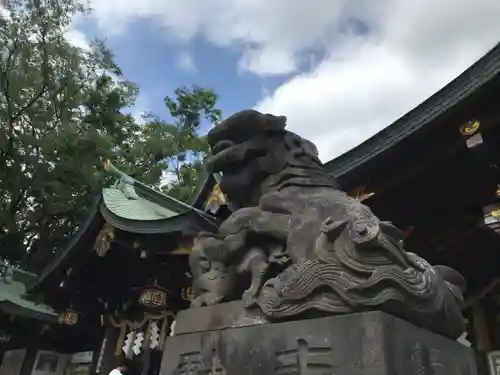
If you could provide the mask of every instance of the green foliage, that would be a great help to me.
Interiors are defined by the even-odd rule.
[[[166,193],[184,201],[189,200],[192,196],[195,188],[204,176],[201,166],[203,158],[209,148],[206,137],[199,135],[201,128],[220,121],[222,112],[216,108],[217,95],[211,90],[194,86],[190,88],[179,88],[175,90],[174,97],[165,97],[165,103],[171,115],[171,121],[164,121],[151,114],[145,116],[146,122],[143,126],[144,138],[140,145],[136,145],[134,152],[144,155],[149,154],[149,158],[143,158],[141,168],[136,170],[135,178],[146,183],[153,184],[160,188]],[[133,156],[137,161],[137,155]]]
[[[114,157],[122,152],[115,145],[133,140],[138,127],[130,116],[123,115],[119,110],[133,103],[137,90],[133,85],[120,79],[120,71],[113,62],[113,57],[100,42],[95,42],[87,52],[69,44],[63,36],[73,15],[84,10],[79,2],[72,0],[36,0],[30,1],[10,0],[4,3],[9,15],[0,20],[0,149],[0,252],[0,257],[38,269],[66,242],[67,238],[86,215],[90,202],[102,184],[104,177],[97,168],[103,157]]]
[[[149,115],[145,125],[138,125],[125,109],[133,105],[138,92],[137,87],[123,79],[111,53],[102,42],[95,41],[87,51],[70,45],[63,36],[74,14],[87,11],[78,0],[4,0],[3,5],[8,11],[8,17],[0,16],[0,258],[38,272],[67,242],[68,238],[85,218],[92,200],[109,178],[101,169],[102,160],[108,158],[119,167],[145,183],[159,186],[161,178],[168,170],[176,177],[164,189],[185,200],[192,192],[199,175],[200,160],[207,148],[206,140],[196,135],[203,123],[217,121],[221,112],[215,108],[216,96],[211,91],[199,88],[177,90],[173,99],[167,97],[165,101],[172,115],[172,121],[168,123]]]

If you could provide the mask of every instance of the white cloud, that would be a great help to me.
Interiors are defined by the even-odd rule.
[[[244,51],[239,62],[239,66],[240,70],[253,72],[264,77],[267,76],[293,73],[297,68],[293,55],[285,51],[275,50],[248,49]]]
[[[176,174],[170,171],[163,171],[160,180],[160,187],[163,187],[176,182],[178,180]]]
[[[136,98],[135,105],[131,108],[129,113],[134,119],[137,124],[142,125],[146,123],[146,118],[150,115],[151,111],[148,107],[147,102],[148,104],[148,97],[143,93]]]
[[[386,126],[434,93],[454,78],[500,41],[500,25],[493,15],[500,14],[500,2],[484,0],[478,2],[461,1],[459,8],[452,0],[410,2],[401,0],[392,2],[390,11],[379,12],[372,22],[377,32],[364,38],[350,38],[332,47],[330,56],[312,71],[295,76],[259,103],[257,107],[262,111],[287,115],[290,129],[315,142],[318,146],[321,158],[326,161],[347,151]]]
[[[70,25],[64,36],[67,41],[74,46],[80,48],[85,51],[89,51],[90,49],[90,43],[86,35],[80,31],[76,29],[73,25]]]
[[[0,5],[0,19],[9,20],[10,20],[11,16],[9,11],[1,4]]]
[[[115,34],[123,31],[126,25],[137,19],[149,18],[165,30],[168,37],[186,41],[197,35],[202,35],[210,42],[222,47],[237,44],[244,50],[240,66],[264,74],[288,73],[300,66],[302,50],[328,44],[331,40],[331,36],[338,30],[340,21],[346,21],[351,13],[353,0],[276,0],[270,2],[262,0],[209,0],[201,2],[196,0],[186,0],[182,2],[170,0],[146,0],[139,2],[132,0],[93,0],[92,3],[97,21],[102,29]],[[360,7],[371,0],[354,0]]]
[[[470,65],[500,40],[500,2],[496,0],[436,0],[409,1],[405,0],[276,0],[272,1],[256,0],[186,0],[181,2],[170,0],[94,0],[92,4],[101,27],[111,32],[119,32],[137,18],[148,18],[165,31],[164,35],[182,41],[187,41],[196,36],[202,36],[209,42],[218,46],[242,49],[238,68],[262,75],[292,74],[284,84],[268,95],[257,106],[260,110],[288,116],[290,129],[317,143],[323,160],[327,160],[347,150],[386,126],[443,86]],[[312,70],[303,72],[313,52],[325,53],[326,58],[317,62]],[[360,24],[370,28],[367,35],[355,35]]]
[[[192,54],[186,51],[182,51],[182,52],[178,54],[176,64],[177,62],[177,67],[182,70],[189,73],[194,72],[198,71],[197,70]]]
[[[149,111],[139,109],[136,107],[134,107],[130,113],[131,116],[133,117],[136,124],[142,125],[146,123],[145,116],[147,116],[148,112]]]

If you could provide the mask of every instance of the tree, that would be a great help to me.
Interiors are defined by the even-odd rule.
[[[0,258],[37,272],[61,249],[86,217],[92,200],[109,178],[101,169],[103,159],[109,158],[140,181],[160,187],[161,177],[170,172],[174,178],[163,189],[181,199],[188,199],[199,176],[201,159],[207,149],[206,140],[198,135],[201,126],[208,122],[218,121],[221,114],[215,107],[216,95],[211,91],[197,87],[177,89],[173,98],[167,97],[165,102],[172,116],[171,122],[163,121],[152,115],[146,116],[146,125],[138,125],[125,109],[133,105],[138,92],[137,87],[124,79],[111,54],[101,41],[94,42],[89,50],[83,50],[69,44],[63,36],[74,14],[87,11],[78,0],[4,0],[4,9],[0,14]]]
[[[162,120],[150,113],[145,116],[146,123],[143,127],[144,138],[142,144],[136,146],[134,152],[144,154],[150,151],[150,158],[141,160],[145,164],[135,169],[140,175],[133,176],[139,180],[155,185],[160,188],[166,193],[180,200],[185,201],[191,197],[204,174],[202,168],[202,161],[209,147],[205,136],[200,135],[201,128],[218,122],[221,118],[221,111],[216,107],[217,95],[211,90],[194,86],[190,88],[183,87],[176,89],[173,97],[167,96],[165,102],[171,117],[170,121]],[[162,184],[162,177],[169,182]]]
[[[115,145],[135,139],[139,128],[130,116],[124,115],[121,110],[133,103],[138,90],[132,84],[121,79],[121,72],[113,61],[113,57],[101,42],[95,42],[89,51],[84,51],[69,44],[63,36],[72,17],[85,9],[77,0],[35,0],[31,1],[9,0],[4,3],[3,16],[0,20],[0,251],[0,257],[13,263],[29,263],[35,269],[39,269],[65,242],[76,226],[86,215],[91,200],[102,184],[104,177],[96,168],[103,156],[112,158],[124,152]]]

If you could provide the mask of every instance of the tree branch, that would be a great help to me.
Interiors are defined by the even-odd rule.
[[[41,27],[41,41],[40,43],[42,47],[42,64],[41,68],[43,80],[42,81],[42,86],[38,92],[22,107],[17,111],[17,113],[10,117],[14,123],[24,112],[30,108],[46,93],[49,79],[48,74],[49,58],[48,54],[46,38],[48,30],[48,25],[44,23]],[[39,13],[41,14],[40,8]]]
[[[0,78],[0,86],[1,90],[4,95],[6,101],[7,109],[7,130],[6,137],[9,139],[7,147],[3,153],[5,155],[9,154],[12,150],[13,146],[13,136],[12,134],[14,129],[13,112],[13,106],[12,99],[9,92],[9,79],[8,75],[13,61],[18,51],[18,43],[14,40],[12,48],[9,52],[6,62],[5,69],[1,71]]]

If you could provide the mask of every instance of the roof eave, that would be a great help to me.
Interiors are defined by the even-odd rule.
[[[494,48],[447,85],[422,103],[393,123],[356,147],[325,164],[325,168],[333,177],[338,178],[342,177],[351,171],[387,150],[399,142],[422,128],[471,95],[500,74],[500,42]]]
[[[182,232],[186,226],[188,221],[193,221],[193,217],[194,215],[198,216],[201,220],[205,221],[207,226],[216,228],[219,224],[217,220],[205,214],[203,215],[197,211],[188,209],[176,216],[159,220],[141,220],[143,221],[125,219],[116,215],[103,204],[101,204],[100,209],[101,214],[105,220],[115,228],[128,232],[142,234],[164,234]]]
[[[100,194],[94,198],[88,217],[75,234],[71,238],[67,246],[49,263],[46,266],[42,271],[39,276],[33,284],[28,286],[28,292],[30,292],[36,288],[41,284],[63,263],[74,254],[76,250],[80,248],[81,243],[86,240],[85,236],[88,231],[93,229],[98,223],[97,222],[103,220],[96,220],[100,214],[99,208],[101,201],[101,194]]]

